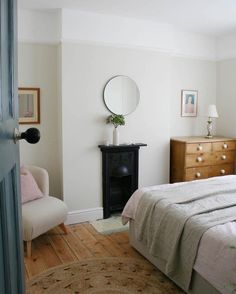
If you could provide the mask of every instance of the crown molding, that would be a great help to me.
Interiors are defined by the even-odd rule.
[[[93,46],[99,46],[129,49],[152,51],[168,54],[173,58],[185,58],[212,61],[217,61],[236,58],[236,36],[228,36],[220,38],[216,38],[194,33],[181,31],[167,24],[159,24],[154,22],[148,21],[109,15],[103,15],[95,13],[74,10],[62,9],[53,13],[24,10],[19,13],[19,43],[26,43],[52,45],[57,45],[65,43],[80,44],[85,44]]]
[[[67,38],[63,38],[60,42],[62,45],[63,43],[74,44],[89,45],[94,46],[111,47],[115,48],[126,49],[140,50],[149,51],[156,51],[161,53],[170,54],[172,53],[171,49],[167,48],[148,47],[146,46],[133,45],[121,43],[108,42],[84,40],[71,39]]]

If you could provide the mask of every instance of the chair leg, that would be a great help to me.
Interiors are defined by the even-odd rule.
[[[66,234],[68,234],[68,231],[65,225],[63,224],[65,223],[63,223],[59,225],[60,229]]]
[[[29,258],[31,258],[32,250],[32,241],[26,241],[27,256]]]

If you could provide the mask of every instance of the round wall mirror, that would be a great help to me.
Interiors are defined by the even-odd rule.
[[[105,104],[109,111],[110,111],[115,114],[124,115],[125,115],[129,114],[135,110],[139,102],[140,97],[139,90],[135,82],[130,78],[126,76],[116,76],[109,80],[106,85],[104,89],[104,100]]]

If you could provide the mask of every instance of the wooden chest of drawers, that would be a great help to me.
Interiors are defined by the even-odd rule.
[[[172,183],[176,182],[189,181],[197,179],[202,179],[210,177],[234,174],[236,139],[221,137],[216,137],[209,139],[202,137],[177,137],[171,139],[170,144],[170,182]]]

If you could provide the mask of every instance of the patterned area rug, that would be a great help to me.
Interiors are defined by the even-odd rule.
[[[69,294],[73,293],[88,294],[132,294],[130,293],[161,294],[184,293],[160,272],[153,267],[149,262],[143,259],[110,257],[106,258],[98,258],[81,261],[59,266],[51,269],[37,276],[28,282],[26,294]]]
[[[98,232],[105,235],[118,232],[125,231],[129,229],[129,225],[128,223],[124,226],[122,223],[120,214],[116,215],[112,215],[110,218],[94,221],[89,223],[98,231]]]

